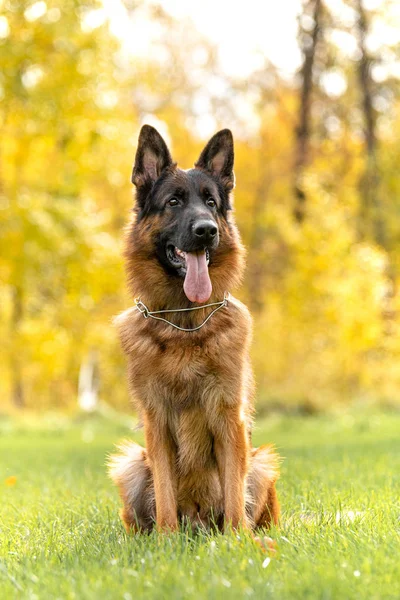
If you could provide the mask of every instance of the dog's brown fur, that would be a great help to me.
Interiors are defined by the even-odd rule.
[[[264,446],[254,450],[251,446],[251,432],[254,388],[249,356],[251,337],[251,317],[244,304],[231,297],[228,306],[216,312],[207,324],[198,331],[189,333],[176,330],[166,323],[145,318],[133,307],[116,318],[122,346],[128,358],[129,387],[144,424],[146,449],[129,441],[120,445],[120,453],[110,458],[109,472],[120,492],[123,503],[122,518],[127,529],[138,531],[150,530],[155,523],[161,530],[175,530],[182,521],[189,520],[192,525],[246,527],[264,527],[277,522],[279,514],[275,485],[278,475],[277,457],[272,447]],[[127,232],[125,254],[130,290],[152,310],[192,306],[183,292],[181,280],[169,276],[154,254],[155,238],[164,226],[162,213],[140,218],[137,206]],[[244,264],[244,252],[233,218],[230,213],[228,219],[217,216],[220,242],[209,270],[213,288],[209,302],[218,302],[240,282]],[[197,327],[209,313],[210,308],[169,316],[182,327]],[[184,173],[172,165],[171,176],[177,179],[186,177]]]

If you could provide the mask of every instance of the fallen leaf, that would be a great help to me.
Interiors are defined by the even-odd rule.
[[[15,476],[10,476],[5,479],[5,485],[9,487],[13,487],[16,483],[17,481],[17,477]]]

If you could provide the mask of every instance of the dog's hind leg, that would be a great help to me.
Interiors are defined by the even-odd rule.
[[[133,442],[125,441],[119,447],[119,453],[111,456],[108,462],[108,471],[111,478],[119,489],[120,496],[123,502],[121,516],[127,531],[151,531],[155,522],[155,500],[153,478],[148,462],[146,449]]]
[[[263,446],[252,449],[251,463],[247,481],[246,513],[253,528],[268,527],[272,524],[278,524],[280,509],[275,486],[276,481],[279,475],[279,457],[271,446]]]

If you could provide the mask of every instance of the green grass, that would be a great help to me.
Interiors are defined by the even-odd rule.
[[[283,511],[281,529],[270,534],[277,542],[278,552],[266,565],[265,556],[246,534],[191,536],[187,531],[166,537],[158,535],[127,537],[118,518],[119,503],[116,491],[106,477],[104,467],[105,457],[116,441],[128,433],[124,426],[96,418],[74,422],[61,420],[32,426],[11,421],[0,423],[0,598],[67,599],[212,598],[254,598],[367,599],[400,598],[400,416],[393,414],[302,417],[273,417],[258,424],[254,436],[255,444],[268,441],[275,442],[284,458],[279,490]],[[16,476],[16,485],[6,486],[6,478]]]

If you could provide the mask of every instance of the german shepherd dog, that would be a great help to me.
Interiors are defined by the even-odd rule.
[[[278,459],[270,445],[252,449],[253,380],[249,358],[252,324],[250,313],[241,302],[228,295],[240,282],[244,265],[244,252],[232,213],[232,203],[234,151],[232,133],[226,129],[215,134],[204,148],[194,168],[185,171],[177,168],[163,139],[153,127],[146,125],[141,129],[132,177],[136,190],[136,200],[132,220],[127,231],[125,253],[130,291],[138,298],[136,305],[116,318],[121,342],[128,359],[128,374],[130,390],[143,421],[146,449],[133,442],[122,443],[119,454],[110,457],[109,474],[118,487],[123,504],[122,518],[127,531],[150,531],[154,526],[163,531],[175,530],[185,521],[194,527],[249,528],[267,527],[278,520],[279,508],[275,486],[278,475]]]

